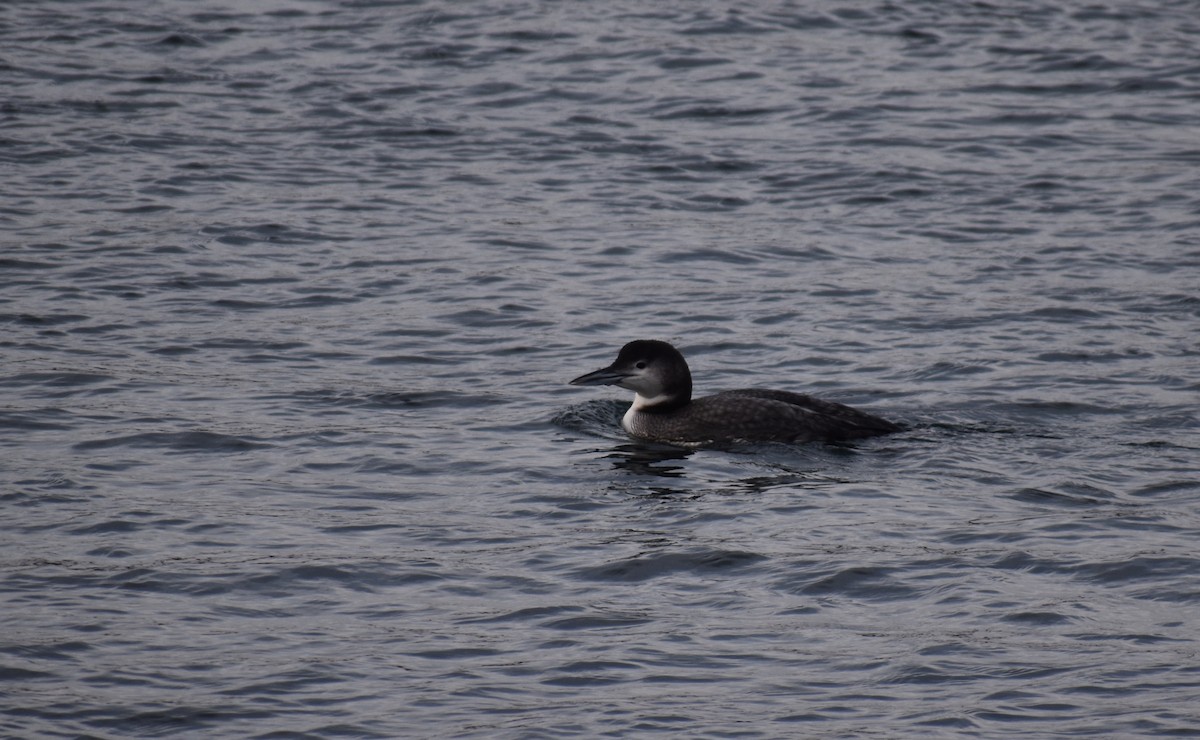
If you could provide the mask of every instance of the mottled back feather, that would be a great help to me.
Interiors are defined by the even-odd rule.
[[[739,441],[769,441],[795,443],[814,441],[846,441],[871,437],[898,431],[900,427],[883,419],[844,405],[786,391],[743,389],[695,399],[682,409],[657,412],[651,407],[633,417],[631,432],[637,436],[666,441],[691,444],[718,444]]]

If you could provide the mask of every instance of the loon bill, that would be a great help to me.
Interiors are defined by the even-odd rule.
[[[800,443],[816,441],[835,442],[868,438],[900,431],[899,425],[845,405],[786,391],[754,389],[733,390],[693,399],[691,374],[683,355],[669,343],[655,340],[638,340],[627,343],[610,366],[570,380],[571,385],[615,385],[635,392],[634,402],[622,419],[622,427],[634,437],[684,446],[699,446],[739,442],[775,442]]]

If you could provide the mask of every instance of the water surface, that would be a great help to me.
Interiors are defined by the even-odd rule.
[[[85,2],[11,4],[0,15],[0,159],[0,325],[0,534],[0,733],[17,737],[551,737],[584,736],[811,737],[1200,736],[1200,493],[1198,424],[1200,283],[1200,27],[1191,4],[762,3],[739,9],[712,3]],[[635,443],[618,429],[626,393],[566,386],[636,337],[672,340],[689,356],[700,392],[755,385],[815,393],[906,423],[909,432],[848,447],[774,446],[691,452]]]

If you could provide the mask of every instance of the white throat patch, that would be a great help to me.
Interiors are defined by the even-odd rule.
[[[635,416],[648,407],[652,407],[658,404],[673,400],[674,397],[666,394],[661,394],[653,397],[647,398],[636,392],[633,403],[624,415],[621,423],[626,432],[632,433],[632,423]]]

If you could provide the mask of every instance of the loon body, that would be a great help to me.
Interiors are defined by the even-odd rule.
[[[751,389],[729,391],[693,399],[691,374],[683,355],[669,343],[652,340],[637,340],[624,345],[613,365],[570,380],[571,385],[616,385],[636,392],[634,402],[622,419],[622,427],[634,437],[690,447],[745,442],[775,442],[798,443],[817,441],[833,442],[861,439],[900,431],[901,427],[891,422],[845,405],[786,391]]]

